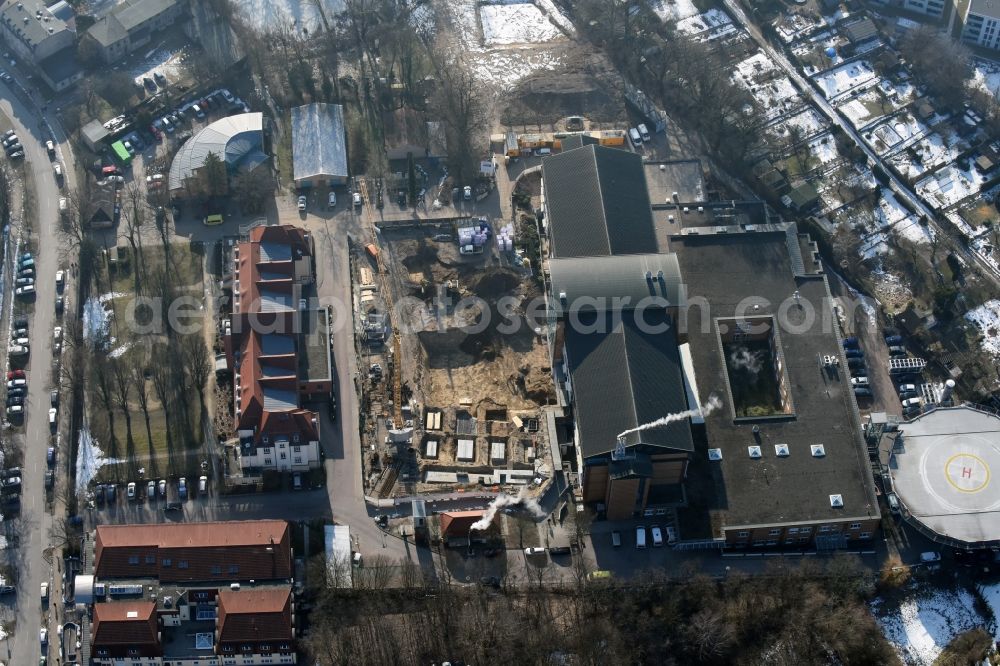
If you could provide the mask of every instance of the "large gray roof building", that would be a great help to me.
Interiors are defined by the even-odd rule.
[[[291,108],[292,129],[293,177],[297,187],[345,183],[348,177],[348,167],[345,130],[342,106],[337,104],[315,103]]]
[[[545,158],[542,162],[546,223],[551,239],[551,255],[555,257],[583,257],[649,253],[657,251],[649,199],[641,158],[628,151],[593,145],[585,146]]]
[[[140,47],[149,43],[156,34],[173,23],[183,14],[186,4],[183,0],[122,0],[110,13],[100,18],[86,33],[97,45],[105,61],[109,63],[114,62]]]
[[[0,7],[0,27],[4,42],[21,58],[37,64],[53,55],[71,47],[75,42],[75,34],[66,20],[55,15],[42,0],[5,0]]]

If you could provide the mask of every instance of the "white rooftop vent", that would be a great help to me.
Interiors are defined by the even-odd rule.
[[[659,166],[659,170],[661,171],[665,171],[666,169],[666,168],[665,164],[660,164]]]
[[[780,457],[786,457],[790,455],[790,450],[788,444],[784,443],[779,444],[774,445],[775,454]]]
[[[761,447],[756,445],[751,445],[753,446],[748,446],[748,453],[750,458],[757,459],[761,458],[762,454]]]
[[[136,611],[127,611],[127,618],[138,618],[138,612]]]
[[[831,508],[842,508],[844,505],[843,499],[841,494],[829,494]]]
[[[811,446],[811,453],[813,457],[825,457],[825,449],[823,444],[815,444]]]
[[[713,448],[708,450],[708,454],[709,460],[714,461],[718,461],[722,459],[722,452],[720,448]]]

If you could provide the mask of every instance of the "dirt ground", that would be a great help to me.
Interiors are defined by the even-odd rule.
[[[566,61],[573,64],[559,66],[552,70],[539,71],[522,80],[513,91],[498,102],[499,118],[502,125],[509,126],[540,125],[544,128],[567,116],[576,115],[584,116],[592,123],[620,126],[627,118],[620,85],[604,59],[581,46],[575,44],[570,47],[573,51]]]
[[[462,404],[475,405],[488,398],[511,410],[530,410],[548,402],[553,397],[547,351],[544,341],[522,317],[528,304],[542,295],[538,283],[521,268],[508,265],[488,252],[471,258],[459,255],[454,242],[442,243],[419,237],[391,241],[392,255],[398,263],[394,272],[402,295],[408,297],[400,306],[404,359],[414,359],[404,369],[404,381],[417,401],[430,409],[451,407]],[[501,314],[497,304],[501,299],[510,306]]]

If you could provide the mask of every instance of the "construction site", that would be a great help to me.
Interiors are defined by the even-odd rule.
[[[485,217],[442,220],[434,224],[385,227],[371,237],[376,242],[355,249],[353,272],[360,365],[369,369],[362,390],[366,476],[370,493],[383,498],[484,488],[517,492],[523,487],[540,487],[553,474],[543,407],[555,401],[545,339],[540,323],[530,321],[531,306],[544,314],[542,286],[518,239],[523,228],[510,225],[496,228]]]

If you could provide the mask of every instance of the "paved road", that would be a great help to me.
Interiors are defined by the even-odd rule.
[[[748,18],[740,6],[738,0],[725,0],[726,8],[746,30],[768,56],[779,65],[804,93],[809,95],[813,102],[830,121],[842,129],[868,157],[869,163],[879,164],[890,180],[890,188],[933,225],[936,233],[951,238],[949,232],[942,227],[935,212],[926,205],[907,184],[897,177],[861,137],[850,123],[800,74],[796,68],[782,53],[771,47],[752,21]],[[962,256],[965,261],[976,264],[996,282],[1000,282],[1000,272],[976,254],[957,243],[952,248]]]
[[[50,443],[50,429],[48,421],[49,392],[52,387],[52,331],[55,325],[54,299],[56,294],[55,275],[61,263],[60,238],[58,234],[58,199],[61,194],[54,176],[52,163],[42,143],[49,136],[39,120],[45,120],[40,111],[6,85],[0,85],[0,107],[11,119],[25,149],[25,179],[34,181],[35,215],[31,239],[36,260],[36,302],[30,321],[31,355],[29,369],[29,386],[25,427],[20,531],[17,627],[10,649],[10,663],[15,664],[36,664],[41,653],[37,630],[41,620],[40,582],[52,578],[52,569],[44,554],[48,546],[52,516],[46,512],[44,482],[46,450]],[[59,145],[57,158],[63,162],[67,188],[72,188],[74,181],[72,154],[65,136],[54,122],[55,138]]]

